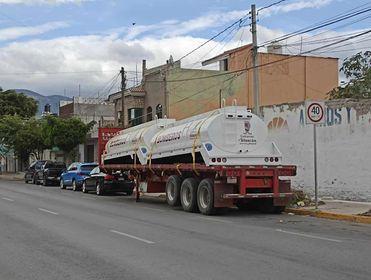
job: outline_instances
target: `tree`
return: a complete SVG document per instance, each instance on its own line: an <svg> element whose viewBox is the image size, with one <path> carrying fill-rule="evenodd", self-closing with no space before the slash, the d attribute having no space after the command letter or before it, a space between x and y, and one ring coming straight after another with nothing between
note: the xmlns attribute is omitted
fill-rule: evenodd
<svg viewBox="0 0 371 280"><path fill-rule="evenodd" d="M353 98L371 98L371 51L365 51L364 53L360 52L350 57L345 59L340 70L345 76L349 81L344 85L338 87L331 91L329 94L330 99Z"/></svg>
<svg viewBox="0 0 371 280"><path fill-rule="evenodd" d="M30 97L28 97L22 93L18 94L14 90L10 90L4 91L0 90L0 117L6 115L18 115L24 118L29 118L35 116L37 111L38 107L37 101Z"/></svg>
<svg viewBox="0 0 371 280"><path fill-rule="evenodd" d="M2 144L7 148L13 150L16 156L20 159L22 163L26 163L31 155L38 159L42 156L42 151L46 148L42 136L41 121L34 118L24 120L19 115L11 116L7 115L0 118L0 139Z"/></svg>
<svg viewBox="0 0 371 280"><path fill-rule="evenodd" d="M52 147L56 146L60 149L66 153L67 157L73 157L72 153L76 147L76 146L85 142L87 133L91 130L95 123L96 122L92 122L87 125L77 118L73 118L63 119L52 116L49 116L44 119L42 133L44 140L45 145L51 148Z"/></svg>

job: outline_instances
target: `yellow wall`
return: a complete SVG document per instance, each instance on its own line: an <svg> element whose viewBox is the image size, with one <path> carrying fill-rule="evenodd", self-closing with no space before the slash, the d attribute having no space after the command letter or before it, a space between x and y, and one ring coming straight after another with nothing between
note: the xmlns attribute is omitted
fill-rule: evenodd
<svg viewBox="0 0 371 280"><path fill-rule="evenodd" d="M260 106L299 102L308 99L326 99L328 92L338 85L338 60L333 58L310 57L302 56L292 56L275 54L259 53L259 65L267 65L259 67L260 101ZM242 49L229 56L229 70L232 71L252 67L251 52L249 49ZM253 107L254 103L253 88L253 69L247 71L245 78L245 90L239 94L241 103L245 104L249 107Z"/></svg>
<svg viewBox="0 0 371 280"><path fill-rule="evenodd" d="M309 99L326 99L329 91L338 85L338 59L300 56L296 57L286 55L259 53L259 65L279 61L259 68L260 92L260 106L299 102ZM169 118L182 119L218 108L220 104L220 89L227 105L231 105L235 98L238 104L253 108L254 104L253 91L253 70L251 69L234 78L235 73L200 79L194 79L224 72L217 71L175 68L168 71L167 90L169 106ZM243 48L231 54L229 58L229 71L233 71L252 67L251 48Z"/></svg>
<svg viewBox="0 0 371 280"><path fill-rule="evenodd" d="M228 74L214 77L199 79L194 78L205 77L221 73L220 71L185 69L177 68L169 71L167 82L167 91L170 111L168 117L178 119L182 119L219 108L220 106L220 89L221 91L221 97L226 99L228 105L232 104L233 99L237 99L240 97L236 94L243 88L242 82L245 80L240 77L234 78L233 74Z"/></svg>

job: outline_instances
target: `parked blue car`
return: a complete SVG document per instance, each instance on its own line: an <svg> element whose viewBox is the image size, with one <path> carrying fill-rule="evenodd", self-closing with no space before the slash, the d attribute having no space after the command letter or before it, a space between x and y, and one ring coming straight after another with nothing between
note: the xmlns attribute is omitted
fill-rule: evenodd
<svg viewBox="0 0 371 280"><path fill-rule="evenodd" d="M60 181L60 188L62 189L66 189L66 187L72 187L73 191L77 191L82 189L81 188L85 178L89 176L90 172L96 167L99 165L96 163L79 163L75 162L77 163L72 163L67 169L66 171L61 174Z"/></svg>

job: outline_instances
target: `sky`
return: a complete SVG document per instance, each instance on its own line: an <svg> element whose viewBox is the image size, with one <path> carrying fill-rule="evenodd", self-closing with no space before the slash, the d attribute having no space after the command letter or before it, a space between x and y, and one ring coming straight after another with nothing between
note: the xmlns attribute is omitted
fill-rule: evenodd
<svg viewBox="0 0 371 280"><path fill-rule="evenodd" d="M153 67L163 64L172 55L175 61L239 19L245 17L254 2L259 9L277 1L271 0L183 0L0 0L0 85L3 89L14 88L26 88L46 95L59 94L73 96L78 94L79 84L81 89L81 95L89 97L103 96L118 89L118 83L112 83L122 65L128 72L129 85L135 82L136 76L140 77L141 61L146 58L148 67ZM358 7L371 7L371 1L359 0L287 0L260 11L258 15L258 40L259 44L341 14ZM302 34L281 42L285 53L297 54L333 41L335 36L345 36L366 30L371 26L370 11L325 28ZM227 50L251 42L251 37L249 24L250 18L240 23L181 61L184 67L201 67L199 62ZM343 47L328 48L312 54L343 58L362 50L371 49L371 34L347 42ZM259 51L265 51L263 46Z"/></svg>

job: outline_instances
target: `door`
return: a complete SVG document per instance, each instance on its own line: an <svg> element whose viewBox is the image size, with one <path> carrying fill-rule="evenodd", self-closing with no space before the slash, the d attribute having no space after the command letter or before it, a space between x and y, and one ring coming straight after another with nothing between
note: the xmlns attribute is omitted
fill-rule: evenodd
<svg viewBox="0 0 371 280"><path fill-rule="evenodd" d="M77 172L77 165L75 162L68 167L67 171L63 176L63 180L65 185L71 185L72 183L72 178L74 178Z"/></svg>
<svg viewBox="0 0 371 280"><path fill-rule="evenodd" d="M89 172L89 177L85 179L86 188L89 190L95 190L96 188L97 180L99 180L100 169L99 166L98 166L91 170L90 174Z"/></svg>

